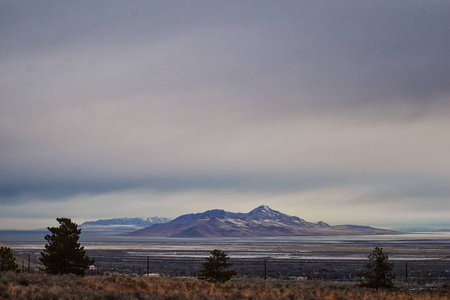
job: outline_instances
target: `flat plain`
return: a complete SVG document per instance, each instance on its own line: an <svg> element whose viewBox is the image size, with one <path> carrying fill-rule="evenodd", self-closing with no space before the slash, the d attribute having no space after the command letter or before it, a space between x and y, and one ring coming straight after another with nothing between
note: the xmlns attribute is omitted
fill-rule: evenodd
<svg viewBox="0 0 450 300"><path fill-rule="evenodd" d="M143 275L147 273L154 273L164 276L176 276L195 277L209 251L215 249L222 249L228 254L239 277L248 278L268 278L306 280L359 281L356 273L364 268L367 256L375 246L382 247L394 264L394 269L398 281L426 285L443 282L450 280L450 233L425 233L359 236L302 236L296 237L244 239L234 238L206 239L140 238L93 232L82 235L82 243L88 255L96 260L95 267L91 272L97 274L112 274ZM14 235L0 234L1 244L10 247L26 269L30 257L30 269L39 270L39 257L45 243L42 232L36 232L32 234Z"/></svg>

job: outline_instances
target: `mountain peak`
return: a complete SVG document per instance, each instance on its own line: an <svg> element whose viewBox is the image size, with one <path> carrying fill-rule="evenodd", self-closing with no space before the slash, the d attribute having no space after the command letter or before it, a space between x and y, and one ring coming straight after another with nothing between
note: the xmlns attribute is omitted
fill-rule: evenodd
<svg viewBox="0 0 450 300"><path fill-rule="evenodd" d="M269 207L270 206L265 205L261 205L249 212L249 214L258 213L263 213L278 212L274 210Z"/></svg>
<svg viewBox="0 0 450 300"><path fill-rule="evenodd" d="M269 206L265 205L261 205L254 209L255 210L261 210L268 211L272 211L272 210Z"/></svg>
<svg viewBox="0 0 450 300"><path fill-rule="evenodd" d="M269 206L265 205L261 205L248 213L248 216L252 218L263 219L277 219L285 217L287 217L288 216L278 211L271 209Z"/></svg>

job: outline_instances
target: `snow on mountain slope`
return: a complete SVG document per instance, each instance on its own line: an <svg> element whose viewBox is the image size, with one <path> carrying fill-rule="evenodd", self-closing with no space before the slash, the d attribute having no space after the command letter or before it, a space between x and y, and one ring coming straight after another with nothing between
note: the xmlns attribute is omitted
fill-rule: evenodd
<svg viewBox="0 0 450 300"><path fill-rule="evenodd" d="M136 230L156 224L165 223L169 222L171 219L167 218L157 217L150 217L146 218L124 218L102 219L94 221L88 221L81 224L80 228L84 230L115 231L132 231Z"/></svg>
<svg viewBox="0 0 450 300"><path fill-rule="evenodd" d="M380 234L393 233L392 231L364 226L350 225L333 226L321 221L316 223L308 222L298 217L286 215L267 206L262 205L247 213L234 213L221 210L211 210L200 213L183 215L165 224L156 224L134 232L129 234L139 236L180 237L249 237L282 236L319 235L354 234Z"/></svg>

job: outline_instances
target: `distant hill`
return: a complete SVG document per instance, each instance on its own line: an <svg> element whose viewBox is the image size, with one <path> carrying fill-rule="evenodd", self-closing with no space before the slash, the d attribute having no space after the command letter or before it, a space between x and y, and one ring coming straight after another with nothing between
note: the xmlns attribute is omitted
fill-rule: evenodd
<svg viewBox="0 0 450 300"><path fill-rule="evenodd" d="M156 224L130 233L130 235L139 236L175 237L192 238L215 237L257 237L280 236L330 235L383 234L395 233L394 231L370 227L369 226L345 225L331 226L324 222L311 223L295 216L290 216L274 210L267 206L262 205L247 213L234 213L216 209L199 213L183 215L165 224Z"/></svg>
<svg viewBox="0 0 450 300"><path fill-rule="evenodd" d="M80 228L86 231L120 231L124 232L129 231L133 231L147 227L155 224L166 223L172 219L160 217L149 217L147 218L122 218L104 219L93 221L88 221L81 224Z"/></svg>
<svg viewBox="0 0 450 300"><path fill-rule="evenodd" d="M422 233L420 232L426 233L430 233L434 232L438 233L445 232L450 232L450 229L438 229L426 227L403 227L405 228L400 228L397 230L405 232Z"/></svg>

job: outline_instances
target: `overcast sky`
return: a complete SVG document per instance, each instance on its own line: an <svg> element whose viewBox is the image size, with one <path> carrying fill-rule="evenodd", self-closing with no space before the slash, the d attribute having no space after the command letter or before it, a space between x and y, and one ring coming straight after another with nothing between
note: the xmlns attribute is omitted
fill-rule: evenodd
<svg viewBox="0 0 450 300"><path fill-rule="evenodd" d="M56 217L66 216L79 223L100 218L161 216L169 217L216 208L237 212L247 212L262 204L309 221L324 221L334 225L351 223L389 228L423 225L450 229L450 1L377 1L81 1L34 1L0 0L0 229L39 228L54 225Z"/></svg>

